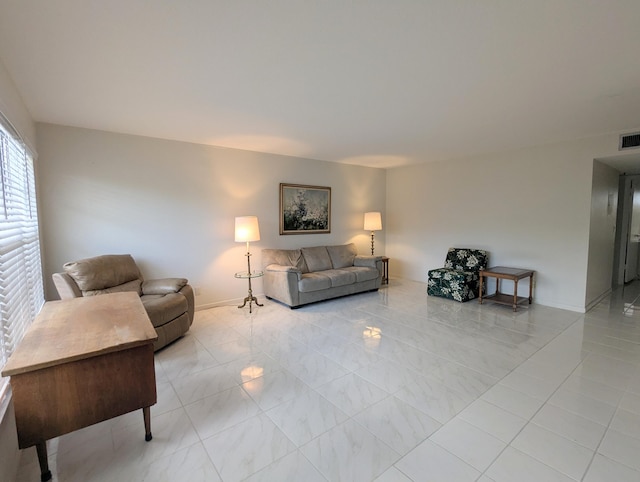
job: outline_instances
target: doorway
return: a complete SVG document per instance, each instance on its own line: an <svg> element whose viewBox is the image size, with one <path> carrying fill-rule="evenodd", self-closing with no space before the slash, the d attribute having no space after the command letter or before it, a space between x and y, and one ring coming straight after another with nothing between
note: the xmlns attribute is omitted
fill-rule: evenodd
<svg viewBox="0 0 640 482"><path fill-rule="evenodd" d="M620 176L618 210L616 236L614 276L613 285L623 285L639 278L640 270L640 175L628 175L624 174Z"/></svg>

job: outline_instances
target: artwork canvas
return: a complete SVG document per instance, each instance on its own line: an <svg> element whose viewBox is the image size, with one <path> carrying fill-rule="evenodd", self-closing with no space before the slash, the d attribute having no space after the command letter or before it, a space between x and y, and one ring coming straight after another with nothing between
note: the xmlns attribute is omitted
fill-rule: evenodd
<svg viewBox="0 0 640 482"><path fill-rule="evenodd" d="M330 233L331 213L331 187L326 187L280 183L280 234L307 234Z"/></svg>

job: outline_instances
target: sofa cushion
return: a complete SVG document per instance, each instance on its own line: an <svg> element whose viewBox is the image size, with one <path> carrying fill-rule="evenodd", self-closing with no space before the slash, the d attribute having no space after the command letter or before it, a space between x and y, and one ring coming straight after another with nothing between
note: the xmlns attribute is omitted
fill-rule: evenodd
<svg viewBox="0 0 640 482"><path fill-rule="evenodd" d="M487 252L484 250L471 249L465 248L449 248L445 261L444 268L455 269L461 271L479 271L485 269L487 265Z"/></svg>
<svg viewBox="0 0 640 482"><path fill-rule="evenodd" d="M428 278L438 279L442 279L446 281L454 281L460 283L464 283L479 280L479 273L474 271L460 271L456 269L442 268L437 268L439 269L428 270Z"/></svg>
<svg viewBox="0 0 640 482"><path fill-rule="evenodd" d="M356 277L355 273L350 272L345 269L335 269L331 270L326 270L319 273L326 276L330 279L331 283L331 287L337 287L352 284L356 282Z"/></svg>
<svg viewBox="0 0 640 482"><path fill-rule="evenodd" d="M324 290L331 288L331 282L330 278L320 273L304 273L298 283L298 288L300 292L308 292Z"/></svg>
<svg viewBox="0 0 640 482"><path fill-rule="evenodd" d="M350 243L350 244L334 246L326 246L334 269L338 269L353 266L355 257L357 253L357 249L354 243Z"/></svg>
<svg viewBox="0 0 640 482"><path fill-rule="evenodd" d="M154 327L159 327L169 322L187 312L188 306L186 297L178 293L172 293L164 295L142 295L141 300Z"/></svg>
<svg viewBox="0 0 640 482"><path fill-rule="evenodd" d="M104 255L67 263L63 266L65 271L76 283L81 291L85 292L97 290L103 290L119 286L135 280L142 281L142 277L134 260L130 255ZM135 291L135 289L128 289L136 285L131 285L126 288L119 291ZM137 289L139 294L140 284L137 284Z"/></svg>
<svg viewBox="0 0 640 482"><path fill-rule="evenodd" d="M374 280L380 276L379 272L376 268L364 267L357 267L353 266L351 267L343 268L344 271L348 271L354 274L356 278L356 282L362 282L367 281Z"/></svg>
<svg viewBox="0 0 640 482"><path fill-rule="evenodd" d="M308 268L309 272L314 272L332 269L333 267L329 254L325 246L318 247L302 248L301 250Z"/></svg>

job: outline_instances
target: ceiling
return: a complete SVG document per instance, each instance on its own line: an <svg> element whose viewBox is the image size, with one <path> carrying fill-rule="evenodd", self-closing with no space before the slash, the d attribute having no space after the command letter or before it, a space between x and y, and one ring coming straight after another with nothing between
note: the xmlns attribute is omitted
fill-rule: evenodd
<svg viewBox="0 0 640 482"><path fill-rule="evenodd" d="M451 159L640 128L640 2L636 0L483 0L324 0L223 1L219 0L0 0L0 59L13 78L34 120L38 121L383 168Z"/></svg>

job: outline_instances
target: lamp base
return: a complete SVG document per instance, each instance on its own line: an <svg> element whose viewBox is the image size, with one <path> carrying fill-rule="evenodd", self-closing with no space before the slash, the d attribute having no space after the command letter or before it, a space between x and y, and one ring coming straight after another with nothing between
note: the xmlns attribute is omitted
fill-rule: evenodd
<svg viewBox="0 0 640 482"><path fill-rule="evenodd" d="M248 296L244 298L243 304L238 306L238 308L242 308L246 306L247 302L249 303L250 313L252 313L252 303L254 303L258 306L260 306L261 307L265 305L259 303L256 297L252 295L251 291L250 291Z"/></svg>

